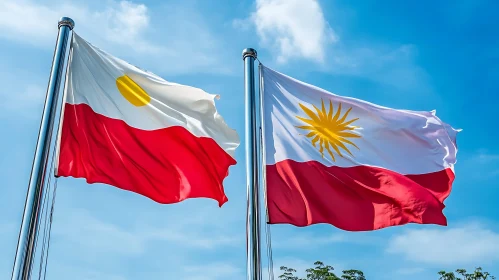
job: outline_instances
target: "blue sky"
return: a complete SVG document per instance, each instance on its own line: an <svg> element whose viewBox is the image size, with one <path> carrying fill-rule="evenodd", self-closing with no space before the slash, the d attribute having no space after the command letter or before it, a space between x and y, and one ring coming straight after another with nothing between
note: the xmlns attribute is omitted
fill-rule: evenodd
<svg viewBox="0 0 499 280"><path fill-rule="evenodd" d="M437 279L436 271L481 266L499 277L499 184L499 149L496 144L499 134L495 128L499 87L499 42L497 14L498 4L492 1L354 1L245 0L241 1L112 1L76 0L60 1L1 0L0 5L0 122L0 174L2 178L0 204L0 278L9 280L15 251L32 160L57 31L57 21L62 16L72 17L76 23L75 31L87 40L110 53L172 81L199 87L222 96L216 105L229 125L237 130L243 139L244 121L243 64L240 51L247 47L257 48L261 62L276 70L341 95L352 96L390 107L418 110L436 110L439 118L464 131L458 135L457 177L444 211L450 226L410 225L360 233L345 232L328 225L317 225L304 228L282 225L271 226L274 268L284 265L303 271L318 259L332 265L338 270L353 268L362 269L370 280L395 279ZM211 199L194 199L173 205L161 205L141 196L104 185L87 185L80 179L65 178L59 180L47 279L173 279L208 280L245 279L245 191L244 140L236 152L238 165L232 167L224 185L230 201L221 208ZM263 263L267 270L264 242Z"/></svg>

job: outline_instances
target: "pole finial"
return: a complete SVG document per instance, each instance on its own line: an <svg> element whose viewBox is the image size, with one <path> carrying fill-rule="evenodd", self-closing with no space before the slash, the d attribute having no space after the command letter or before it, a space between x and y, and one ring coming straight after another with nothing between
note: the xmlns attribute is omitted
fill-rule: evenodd
<svg viewBox="0 0 499 280"><path fill-rule="evenodd" d="M247 48L243 50L242 54L243 60L248 56L250 56L254 58L255 60L257 57L257 51L255 49L251 48Z"/></svg>
<svg viewBox="0 0 499 280"><path fill-rule="evenodd" d="M71 18L67 17L61 17L61 18L58 23L58 28L60 28L62 26L67 26L72 30L74 28L75 24L74 22Z"/></svg>

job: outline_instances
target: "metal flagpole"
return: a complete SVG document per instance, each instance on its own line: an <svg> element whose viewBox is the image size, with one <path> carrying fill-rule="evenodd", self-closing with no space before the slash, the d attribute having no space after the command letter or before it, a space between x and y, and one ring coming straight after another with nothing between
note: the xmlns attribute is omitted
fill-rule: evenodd
<svg viewBox="0 0 499 280"><path fill-rule="evenodd" d="M247 280L261 280L262 276L261 271L260 232L260 222L259 185L258 144L258 134L256 120L256 100L254 70L254 62L257 57L257 51L251 48L246 48L242 53L244 64L245 109L246 113L245 124L246 157L247 195L247 228L246 232L247 238Z"/></svg>
<svg viewBox="0 0 499 280"><path fill-rule="evenodd" d="M41 203L49 153L54 121L56 113L61 82L64 75L64 65L67 58L67 48L72 32L74 25L74 21L70 18L66 17L62 17L57 24L59 30L54 53L53 60L40 127L34 157L31 174L28 187L22 222L20 230L16 254L12 274L12 280L26 280L30 278L31 271L38 228Z"/></svg>

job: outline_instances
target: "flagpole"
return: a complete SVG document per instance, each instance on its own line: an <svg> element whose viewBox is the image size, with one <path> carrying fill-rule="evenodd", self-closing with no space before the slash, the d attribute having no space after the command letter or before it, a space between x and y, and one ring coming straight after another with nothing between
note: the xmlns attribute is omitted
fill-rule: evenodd
<svg viewBox="0 0 499 280"><path fill-rule="evenodd" d="M257 51L251 48L243 49L244 73L245 103L245 113L246 111L245 126L246 158L247 194L247 228L246 232L247 242L247 280L261 280L262 276L261 269L260 236L260 214L259 191L258 148L258 137L256 121L256 99L254 69L254 63L257 56Z"/></svg>
<svg viewBox="0 0 499 280"><path fill-rule="evenodd" d="M26 280L30 278L32 265L34 257L34 251L39 222L40 209L47 166L55 116L57 110L58 98L61 82L64 75L64 65L67 58L67 48L74 26L74 22L71 18L63 17L58 21L58 35L54 52L53 61L48 85L46 95L34 157L27 193L23 216L12 274L12 280Z"/></svg>

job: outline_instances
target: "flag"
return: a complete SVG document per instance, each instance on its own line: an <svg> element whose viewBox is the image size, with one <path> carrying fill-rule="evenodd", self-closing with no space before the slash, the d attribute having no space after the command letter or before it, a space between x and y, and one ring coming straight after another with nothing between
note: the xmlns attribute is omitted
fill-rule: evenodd
<svg viewBox="0 0 499 280"><path fill-rule="evenodd" d="M169 82L154 74L134 66L95 47L74 33L73 37L66 84L62 126L59 136L56 165L56 176L69 176L79 178L85 178L88 183L103 183L143 195L159 203L176 203L189 198L202 197L214 199L222 206L228 200L224 192L223 181L228 174L229 166L236 164L234 153L239 143L239 137L235 130L230 129L216 109L214 100L216 96L194 87Z"/></svg>
<svg viewBox="0 0 499 280"><path fill-rule="evenodd" d="M458 131L440 120L434 111L430 112L391 109L353 98L339 96L261 66L264 109L264 134L268 215L270 224L291 224L297 226L326 223L347 231L364 231L411 223L446 225L447 221L443 213L445 199L449 196L454 178L454 166L457 152L456 137Z"/></svg>

